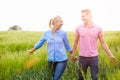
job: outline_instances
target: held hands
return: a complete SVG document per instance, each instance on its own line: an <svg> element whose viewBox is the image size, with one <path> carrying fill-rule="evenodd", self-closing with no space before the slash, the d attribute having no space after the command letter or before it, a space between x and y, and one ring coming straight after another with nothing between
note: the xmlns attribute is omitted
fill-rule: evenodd
<svg viewBox="0 0 120 80"><path fill-rule="evenodd" d="M72 52L71 54L71 58L73 62L74 60L74 62L78 60L78 59Z"/></svg>

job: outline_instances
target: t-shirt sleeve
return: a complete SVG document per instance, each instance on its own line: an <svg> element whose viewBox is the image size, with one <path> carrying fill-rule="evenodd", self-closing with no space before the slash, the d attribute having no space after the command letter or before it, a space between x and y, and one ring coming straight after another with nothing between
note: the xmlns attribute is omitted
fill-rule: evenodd
<svg viewBox="0 0 120 80"><path fill-rule="evenodd" d="M98 35L99 37L104 35L104 33L101 27L100 26Z"/></svg>
<svg viewBox="0 0 120 80"><path fill-rule="evenodd" d="M77 28L75 30L75 35L79 35L79 26L77 26Z"/></svg>

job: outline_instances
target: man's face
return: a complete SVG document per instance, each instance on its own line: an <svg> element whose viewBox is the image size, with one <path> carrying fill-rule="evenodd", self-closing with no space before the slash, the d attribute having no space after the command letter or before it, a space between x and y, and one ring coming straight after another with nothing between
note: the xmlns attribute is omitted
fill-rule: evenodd
<svg viewBox="0 0 120 80"><path fill-rule="evenodd" d="M82 12L81 18L82 16L82 21L85 23L91 21L92 17L90 13Z"/></svg>

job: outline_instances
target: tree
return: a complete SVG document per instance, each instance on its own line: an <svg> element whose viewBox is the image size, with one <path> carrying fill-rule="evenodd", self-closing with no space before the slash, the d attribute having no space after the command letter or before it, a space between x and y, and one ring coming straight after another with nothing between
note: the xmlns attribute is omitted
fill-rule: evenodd
<svg viewBox="0 0 120 80"><path fill-rule="evenodd" d="M22 30L22 28L16 25L15 25L11 27L10 26L8 30Z"/></svg>

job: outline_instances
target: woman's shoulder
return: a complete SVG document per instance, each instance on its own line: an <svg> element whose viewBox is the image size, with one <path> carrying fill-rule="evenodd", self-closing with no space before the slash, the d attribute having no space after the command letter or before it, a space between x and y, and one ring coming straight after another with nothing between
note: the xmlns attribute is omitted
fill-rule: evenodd
<svg viewBox="0 0 120 80"><path fill-rule="evenodd" d="M61 32L66 32L62 29L58 30Z"/></svg>
<svg viewBox="0 0 120 80"><path fill-rule="evenodd" d="M67 32L61 29L60 28L59 32L64 34L68 33Z"/></svg>
<svg viewBox="0 0 120 80"><path fill-rule="evenodd" d="M51 31L52 30L48 30L43 33L50 33Z"/></svg>
<svg viewBox="0 0 120 80"><path fill-rule="evenodd" d="M49 30L45 31L42 33L45 35L49 35L51 31Z"/></svg>

